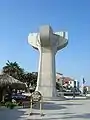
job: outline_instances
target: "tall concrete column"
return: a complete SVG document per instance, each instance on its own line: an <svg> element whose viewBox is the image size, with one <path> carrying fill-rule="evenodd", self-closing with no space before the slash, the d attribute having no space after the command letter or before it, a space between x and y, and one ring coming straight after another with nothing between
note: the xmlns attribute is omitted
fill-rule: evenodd
<svg viewBox="0 0 90 120"><path fill-rule="evenodd" d="M51 27L47 25L45 26L40 27L40 29L39 33L35 33L29 34L28 39L29 44L31 44L35 49L39 50L40 55L39 62L38 76L37 83L36 91L40 91L41 93L44 97L45 98L55 98L57 96L56 87L56 73L55 60L55 56L56 52L66 46L68 42L67 39L68 39L67 36L67 32L59 32L53 33L53 31Z"/></svg>

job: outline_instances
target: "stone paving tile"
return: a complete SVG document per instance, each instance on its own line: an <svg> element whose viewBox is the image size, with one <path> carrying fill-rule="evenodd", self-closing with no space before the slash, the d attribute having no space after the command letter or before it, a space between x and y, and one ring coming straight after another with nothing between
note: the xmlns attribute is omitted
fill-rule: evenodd
<svg viewBox="0 0 90 120"><path fill-rule="evenodd" d="M16 108L12 110L8 109L0 109L0 120L73 120L71 119L76 120L90 120L90 100L69 100L67 101L51 101L47 103L46 102L43 106L44 108L43 112L44 114L45 115L41 117L39 113L40 113L40 110L39 110L37 105L33 110L33 115L31 116L29 115L30 111L30 109L21 109L23 108L18 109Z"/></svg>

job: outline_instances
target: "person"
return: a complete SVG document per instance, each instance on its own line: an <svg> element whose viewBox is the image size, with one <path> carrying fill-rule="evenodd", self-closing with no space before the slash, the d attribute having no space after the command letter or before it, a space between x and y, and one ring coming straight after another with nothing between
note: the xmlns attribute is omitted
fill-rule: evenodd
<svg viewBox="0 0 90 120"><path fill-rule="evenodd" d="M87 91L87 89L84 85L83 93L86 97Z"/></svg>
<svg viewBox="0 0 90 120"><path fill-rule="evenodd" d="M73 87L73 98L75 98L75 87Z"/></svg>

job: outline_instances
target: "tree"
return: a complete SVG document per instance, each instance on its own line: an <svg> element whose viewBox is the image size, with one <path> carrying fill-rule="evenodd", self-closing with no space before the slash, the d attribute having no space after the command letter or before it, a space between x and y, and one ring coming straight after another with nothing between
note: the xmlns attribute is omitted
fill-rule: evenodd
<svg viewBox="0 0 90 120"><path fill-rule="evenodd" d="M61 84L57 82L56 83L56 89L60 91L63 91L63 88Z"/></svg>
<svg viewBox="0 0 90 120"><path fill-rule="evenodd" d="M30 73L26 73L25 75L24 73L25 83L26 81L28 88L31 83L31 86L35 86L36 88L37 78L37 74Z"/></svg>
<svg viewBox="0 0 90 120"><path fill-rule="evenodd" d="M23 81L24 77L23 79L24 75L24 69L23 69L19 66L17 62L13 62L7 61L6 66L3 67L3 72L6 73L11 76L21 81Z"/></svg>
<svg viewBox="0 0 90 120"><path fill-rule="evenodd" d="M6 66L3 67L3 72L6 73L11 76L14 77L14 78L26 83L27 83L28 89L31 83L31 87L32 86L36 87L37 79L37 72L31 73L23 71L25 70L23 69L19 66L17 62L13 62L7 61Z"/></svg>
<svg viewBox="0 0 90 120"><path fill-rule="evenodd" d="M14 77L14 78L19 80L23 82L26 82L29 87L30 83L32 86L36 86L37 80L37 76L38 76L37 72L28 73L30 72L28 72L26 73L23 68L20 67L17 62L11 62L8 60L6 64L7 65L3 67L3 72L6 73L11 76Z"/></svg>
<svg viewBox="0 0 90 120"><path fill-rule="evenodd" d="M34 85L36 87L37 82L38 72L33 73L32 71L32 85Z"/></svg>
<svg viewBox="0 0 90 120"><path fill-rule="evenodd" d="M24 81L25 83L26 81L28 88L32 80L32 74L30 73L25 73L24 76Z"/></svg>

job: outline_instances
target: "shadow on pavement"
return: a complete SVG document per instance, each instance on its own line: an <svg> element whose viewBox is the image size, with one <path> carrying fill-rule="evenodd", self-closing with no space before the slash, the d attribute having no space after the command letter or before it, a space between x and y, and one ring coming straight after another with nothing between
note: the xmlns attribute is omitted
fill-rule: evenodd
<svg viewBox="0 0 90 120"><path fill-rule="evenodd" d="M66 113L65 117L58 117L46 118L43 120L58 120L56 119L60 120L58 119L63 120L73 120L73 118L76 118L77 120L81 119L85 119L86 120L86 119L90 120L90 113L84 113L86 114L76 115L68 115L68 117Z"/></svg>
<svg viewBox="0 0 90 120"><path fill-rule="evenodd" d="M69 103L65 104L61 104L67 106L73 105L71 106L76 105L84 105L82 104L78 104L72 103Z"/></svg>
<svg viewBox="0 0 90 120"><path fill-rule="evenodd" d="M10 108L6 109L8 108L4 108L0 110L0 120L17 120L21 117L20 116L24 115L25 111L21 109L13 108L15 109L8 109Z"/></svg>
<svg viewBox="0 0 90 120"><path fill-rule="evenodd" d="M71 115L75 113L69 113L63 112L65 113L59 112L55 113L50 113L47 115Z"/></svg>
<svg viewBox="0 0 90 120"><path fill-rule="evenodd" d="M74 115L63 117L60 119L65 119L76 118L89 119L90 120L90 113L87 113L79 115Z"/></svg>
<svg viewBox="0 0 90 120"><path fill-rule="evenodd" d="M59 104L56 104L52 102L51 103L49 102L44 102L42 106L43 109L46 110L56 110L65 109L67 108ZM39 106L39 104L37 104L32 108L36 109L40 109Z"/></svg>

